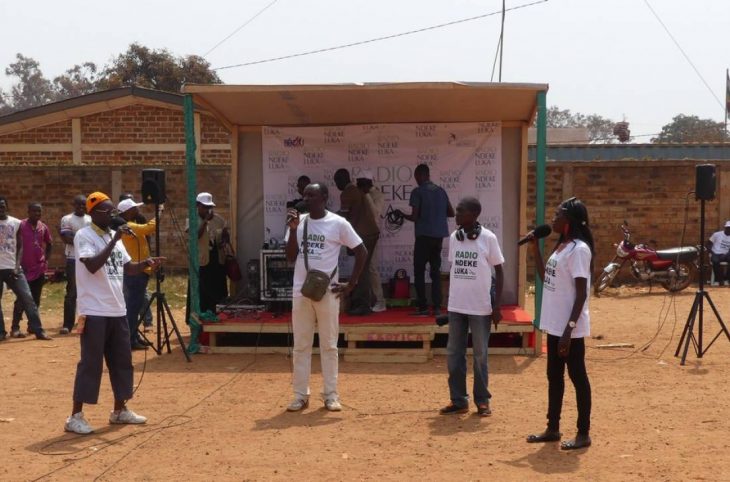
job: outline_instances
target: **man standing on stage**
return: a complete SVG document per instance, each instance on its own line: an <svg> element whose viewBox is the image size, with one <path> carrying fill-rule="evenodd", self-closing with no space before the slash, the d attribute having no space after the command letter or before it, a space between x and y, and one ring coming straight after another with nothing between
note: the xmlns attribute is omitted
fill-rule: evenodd
<svg viewBox="0 0 730 482"><path fill-rule="evenodd" d="M440 307L442 298L440 276L442 242L444 237L449 236L447 218L455 215L454 210L444 189L431 182L429 166L425 164L419 164L414 171L414 177L418 186L412 191L409 202L412 209L410 214L401 213L405 219L415 223L414 268L414 282L417 295L418 309L412 315L423 316L429 315L425 291L425 267L428 262L431 281L432 304L434 317L440 315Z"/></svg>
<svg viewBox="0 0 730 482"><path fill-rule="evenodd" d="M74 384L72 415L66 420L65 431L83 434L94 432L82 413L83 403L96 404L98 400L103 364L105 359L114 394L114 408L108 421L113 424L141 424L146 422L146 418L135 413L126 407L126 401L133 397L133 371L129 330L123 292L123 275L139 274L146 268L157 269L162 261L158 258L148 258L139 263L132 262L123 244L118 243L126 227L120 227L116 232L109 228L114 207L108 196L97 191L87 197L86 208L92 219L92 224L77 231L74 240L78 297L78 309L81 319L79 324L81 351Z"/></svg>
<svg viewBox="0 0 730 482"><path fill-rule="evenodd" d="M64 301L63 326L59 333L63 335L69 333L73 328L75 322L76 308L76 284L74 250L74 236L77 231L91 223L91 218L86 212L86 197L83 195L77 195L73 200L73 212L63 217L60 224L59 234L65 246L65 253L66 259L65 274L67 281Z"/></svg>
<svg viewBox="0 0 730 482"><path fill-rule="evenodd" d="M8 204L5 197L0 196L0 299L2 295L2 283L4 282L16 295L28 317L29 328L38 340L52 340L43 329L37 308L33 300L32 295L21 266L21 255L23 248L23 240L20 234L20 220L7 214ZM0 342L7 337L1 306L0 309Z"/></svg>
<svg viewBox="0 0 730 482"><path fill-rule="evenodd" d="M368 253L363 272L351 296L350 303L350 309L346 312L350 315L359 316L372 314L371 305L371 290L369 268L374 250L379 237L379 230L370 207L367 203L363 194L351 180L349 172L345 169L338 169L334 175L335 184L341 192L339 214L347 219L361 239Z"/></svg>
<svg viewBox="0 0 730 482"><path fill-rule="evenodd" d="M342 409L337 389L338 367L339 304L341 295L351 292L364 268L367 251L360 238L349 223L342 217L325 209L328 198L328 188L324 185L315 183L308 185L304 192L304 200L309 214L302 215L295 209L290 209L287 214L287 236L286 253L288 262L295 262L292 295L292 322L294 339L293 358L293 380L294 400L287 406L287 411L300 411L308 406L310 393L309 382L311 371L312 344L316 324L318 328L321 365L324 382L323 395L325 408L330 411L338 411ZM308 269L321 271L330 277L331 285L320 300L316 301L302 295L302 289ZM340 249L343 245L353 250L355 255L355 265L349 283L338 283L338 261ZM307 258L305 267L304 250Z"/></svg>
<svg viewBox="0 0 730 482"><path fill-rule="evenodd" d="M20 235L22 239L23 252L21 262L21 266L29 286L36 308L40 308L41 295L45 279L45 275L52 248L52 239L49 228L40 220L42 213L42 205L36 201L28 204L28 217L20 222ZM25 334L20 329L20 322L23 312L23 303L17 298L14 304L11 332L11 337L24 338Z"/></svg>
<svg viewBox="0 0 730 482"><path fill-rule="evenodd" d="M376 224L380 232L382 232L383 222L383 218L381 215L385 203L384 196L381 190L373 185L373 173L368 169L363 169L358 175L356 180L358 189L363 193L364 199L370 210ZM369 273L371 289L375 302L371 309L374 312L382 312L386 310L386 304L378 265L379 259L379 243L376 243L370 256L369 269Z"/></svg>

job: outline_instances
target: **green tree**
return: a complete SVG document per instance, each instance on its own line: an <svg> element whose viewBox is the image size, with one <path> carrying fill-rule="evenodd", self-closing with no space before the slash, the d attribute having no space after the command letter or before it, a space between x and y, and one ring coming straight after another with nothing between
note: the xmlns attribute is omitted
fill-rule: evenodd
<svg viewBox="0 0 730 482"><path fill-rule="evenodd" d="M68 70L62 75L54 78L53 83L57 98L63 99L91 93L97 90L97 66L92 62L84 62L83 64L75 66Z"/></svg>
<svg viewBox="0 0 730 482"><path fill-rule="evenodd" d="M697 116L691 116L680 114L672 118L672 122L663 126L661 131L657 137L651 139L651 143L671 143L694 142L715 142L730 141L730 137L725 130L724 123L715 121L711 119L701 119Z"/></svg>
<svg viewBox="0 0 730 482"><path fill-rule="evenodd" d="M133 42L126 52L119 55L104 70L96 86L104 89L134 85L171 92L179 92L181 87L185 83L195 83L212 84L221 83L220 79L216 73L210 69L210 65L204 58L194 55L176 57L166 49L154 50Z"/></svg>
<svg viewBox="0 0 730 482"><path fill-rule="evenodd" d="M45 77L40 69L40 64L35 60L18 53L16 56L16 62L9 65L5 70L6 75L17 79L16 83L11 87L9 94L5 94L1 96L0 107L7 111L16 111L38 106L53 101L57 99L52 83Z"/></svg>
<svg viewBox="0 0 730 482"><path fill-rule="evenodd" d="M616 122L596 114L585 115L578 112L573 113L568 109L561 109L557 106L549 106L547 113L547 127L552 128L588 128L590 143L612 143L617 141L616 137L612 132Z"/></svg>

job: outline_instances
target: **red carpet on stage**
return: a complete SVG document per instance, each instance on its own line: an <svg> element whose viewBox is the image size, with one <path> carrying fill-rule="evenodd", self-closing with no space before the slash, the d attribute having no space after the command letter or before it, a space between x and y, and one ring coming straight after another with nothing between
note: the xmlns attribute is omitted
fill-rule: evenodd
<svg viewBox="0 0 730 482"><path fill-rule="evenodd" d="M340 313L340 325L427 325L434 324L434 316L411 316L410 313L414 311L413 307L390 308L383 312L375 313L365 316L350 316L345 313ZM222 312L217 315L220 321L224 323L288 323L291 319L291 312L286 312L278 314L270 312L255 312L235 311L231 313ZM517 306L502 306L502 323L513 324L532 324L532 318L529 313Z"/></svg>

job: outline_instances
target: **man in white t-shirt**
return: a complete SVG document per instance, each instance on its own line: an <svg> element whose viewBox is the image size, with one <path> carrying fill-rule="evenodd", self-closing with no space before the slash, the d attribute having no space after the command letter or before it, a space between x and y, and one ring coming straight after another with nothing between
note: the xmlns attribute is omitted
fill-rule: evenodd
<svg viewBox="0 0 730 482"><path fill-rule="evenodd" d="M451 234L449 242L449 259L451 263L448 308L449 333L447 347L448 382L451 402L440 410L442 415L467 413L469 400L466 383L467 365L466 351L469 330L472 334L474 380L473 394L478 416L491 416L490 401L491 395L488 389L488 346L492 321L496 326L502 317L500 310L503 281L503 268L504 259L495 234L478 223L481 207L479 200L473 197L464 197L455 209L455 218L458 228ZM495 300L491 299L493 269L495 281Z"/></svg>
<svg viewBox="0 0 730 482"><path fill-rule="evenodd" d="M303 199L309 213L301 215L296 209L290 209L287 214L287 235L286 254L289 262L295 262L293 283L292 318L294 340L293 357L293 382L294 400L287 406L287 411L300 411L308 406L310 392L309 383L311 372L312 343L316 324L318 328L320 355L324 385L322 393L326 409L332 411L341 411L341 406L337 389L338 365L339 306L340 296L351 292L355 286L366 262L367 252L362 240L346 219L325 209L328 198L328 190L326 185L315 183L304 188ZM321 300L315 301L302 295L302 287L306 277L304 249L307 256L308 269L321 271L331 278L331 285ZM355 263L349 283L338 283L338 261L340 250L343 245L353 250L355 255ZM304 234L306 228L306 242Z"/></svg>
<svg viewBox="0 0 730 482"><path fill-rule="evenodd" d="M84 403L94 404L98 402L103 363L105 358L114 395L114 407L109 420L111 424L144 424L147 419L126 408L126 402L133 396L133 371L129 327L126 317L126 308L123 291L123 276L139 274L146 268L158 269L161 258L148 258L138 263L133 262L120 240L123 232L132 233L126 225L115 231L109 228L114 207L108 196L99 191L89 195L86 201L86 208L92 218L92 224L77 231L74 237L78 312L83 322L79 321L81 352L74 384L72 413L65 422L65 431L86 434L93 432L82 411Z"/></svg>
<svg viewBox="0 0 730 482"><path fill-rule="evenodd" d="M709 239L707 246L711 253L711 260L715 281L721 286L726 282L730 285L730 268L724 272L721 262L730 262L730 221L726 221L724 230L713 233Z"/></svg>
<svg viewBox="0 0 730 482"><path fill-rule="evenodd" d="M29 329L39 340L51 340L42 327L38 309L32 297L31 291L21 266L22 240L20 233L21 220L8 215L8 205L6 197L0 196L0 299L2 295L3 282L14 292L21 307L27 313ZM5 340L7 335L0 305L0 341ZM14 330L14 336L19 338L20 330Z"/></svg>
<svg viewBox="0 0 730 482"><path fill-rule="evenodd" d="M59 235L64 243L66 260L65 273L67 281L64 302L64 308L63 325L59 333L63 335L70 333L74 326L76 313L76 283L74 249L74 235L78 230L91 224L91 218L86 212L86 196L82 194L75 196L72 202L73 208L73 212L64 216L60 221Z"/></svg>

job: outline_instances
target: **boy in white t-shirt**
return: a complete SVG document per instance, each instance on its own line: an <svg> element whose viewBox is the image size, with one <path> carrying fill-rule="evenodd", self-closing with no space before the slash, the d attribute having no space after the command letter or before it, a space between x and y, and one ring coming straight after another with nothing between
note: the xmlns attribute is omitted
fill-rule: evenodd
<svg viewBox="0 0 730 482"><path fill-rule="evenodd" d="M120 240L124 229L128 235L131 231L126 225L115 231L109 228L115 206L104 193L96 192L87 197L86 208L92 219L92 224L77 231L74 237L78 313L85 321L79 323L81 352L74 383L72 413L65 422L65 431L83 434L94 432L82 413L83 404L96 404L98 400L104 359L106 361L114 396L114 408L108 421L113 424L144 424L147 419L127 408L126 403L133 395L133 372L129 328L123 291L123 275L140 274L145 268L158 269L162 258L148 258L138 263L133 262Z"/></svg>
<svg viewBox="0 0 730 482"><path fill-rule="evenodd" d="M455 218L458 228L450 235L448 260L451 262L448 309L449 333L447 347L448 382L451 402L440 410L442 415L467 413L469 400L466 383L467 365L466 351L469 330L472 334L474 380L473 394L478 416L491 416L490 401L491 395L488 389L488 346L492 320L496 326L501 319L500 304L503 282L503 268L504 259L495 234L480 225L477 220L481 212L481 205L478 199L465 196L456 207ZM493 269L495 277L495 297L491 300L492 276Z"/></svg>
<svg viewBox="0 0 730 482"><path fill-rule="evenodd" d="M724 272L720 262L730 262L730 221L726 221L724 230L713 233L709 239L707 246L711 253L711 260L715 281L721 286L728 282L730 285L730 268Z"/></svg>
<svg viewBox="0 0 730 482"><path fill-rule="evenodd" d="M287 214L286 254L288 262L295 262L292 296L292 323L294 339L293 358L293 382L294 400L287 406L287 411L300 411L308 406L310 391L309 385L313 338L316 324L318 329L321 365L324 382L323 395L325 408L330 411L338 411L342 409L337 389L338 367L339 304L341 295L352 292L365 265L367 250L349 222L344 218L325 209L329 192L325 185L315 183L307 186L303 194L303 199L309 214L300 215L296 209L290 209ZM318 302L302 295L302 288L307 273L303 249L307 249L307 263L310 270L320 270L330 277L331 287ZM338 283L337 270L340 250L343 245L353 250L355 255L355 263L349 283ZM305 228L307 232L307 241L303 240Z"/></svg>

